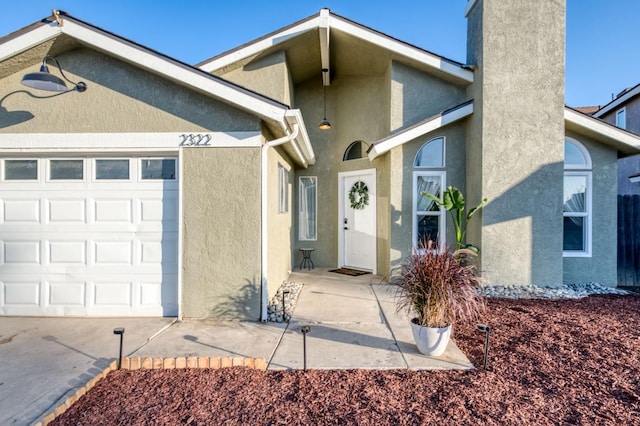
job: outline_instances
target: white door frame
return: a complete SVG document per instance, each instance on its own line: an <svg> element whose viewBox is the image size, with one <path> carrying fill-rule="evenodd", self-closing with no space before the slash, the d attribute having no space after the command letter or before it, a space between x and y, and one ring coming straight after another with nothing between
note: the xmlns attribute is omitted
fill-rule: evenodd
<svg viewBox="0 0 640 426"><path fill-rule="evenodd" d="M345 216L345 200L344 181L345 177L368 175L372 175L373 177L374 194L377 194L376 168L369 168L371 169L366 169L343 172L338 172L338 209L339 207L338 216L338 267L344 266L345 262L344 242L344 227L343 220ZM374 231L377 236L377 202L376 197L372 197L369 201L369 206L374 209ZM372 272L375 276L377 273L377 243L376 246L376 255L374 265Z"/></svg>

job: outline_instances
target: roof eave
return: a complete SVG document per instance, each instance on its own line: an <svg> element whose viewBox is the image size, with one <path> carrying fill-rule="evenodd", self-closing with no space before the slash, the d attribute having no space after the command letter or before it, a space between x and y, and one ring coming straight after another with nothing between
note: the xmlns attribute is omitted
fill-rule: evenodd
<svg viewBox="0 0 640 426"><path fill-rule="evenodd" d="M565 107L564 113L565 127L569 129L575 129L581 133L585 133L608 145L613 147L625 155L631 155L640 154L640 136L583 113L569 107Z"/></svg>

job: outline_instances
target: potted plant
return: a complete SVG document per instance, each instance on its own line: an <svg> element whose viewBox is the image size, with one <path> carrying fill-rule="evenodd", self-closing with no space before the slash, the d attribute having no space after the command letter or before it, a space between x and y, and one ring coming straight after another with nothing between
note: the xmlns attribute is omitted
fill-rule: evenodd
<svg viewBox="0 0 640 426"><path fill-rule="evenodd" d="M431 356L438 356L444 353L450 338L452 326L460 321L474 321L481 315L485 307L484 300L475 289L480 285L473 266L464 264L458 261L457 256L460 250L453 254L448 248L429 248L424 246L415 251L402 265L400 273L393 281L397 286L397 311L405 310L409 315L413 336L419 351L423 354ZM462 249L466 255L476 255L473 251Z"/></svg>

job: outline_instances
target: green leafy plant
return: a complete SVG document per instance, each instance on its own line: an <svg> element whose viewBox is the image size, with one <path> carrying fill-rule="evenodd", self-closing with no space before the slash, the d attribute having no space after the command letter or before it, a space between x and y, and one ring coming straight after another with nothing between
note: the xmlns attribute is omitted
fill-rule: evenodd
<svg viewBox="0 0 640 426"><path fill-rule="evenodd" d="M488 203L488 199L484 198L478 205L469 210L465 217L465 199L462 193L455 187L449 185L444 192L442 198L436 197L435 195L424 192L420 194L431 199L439 206L450 212L454 222L456 237L456 250L464 248L477 252L478 248L471 244L465 244L464 241L468 222L473 215Z"/></svg>
<svg viewBox="0 0 640 426"><path fill-rule="evenodd" d="M422 244L422 249L416 251L402 264L400 274L392 281L397 287L396 299L398 311L405 310L409 315L413 322L422 326L440 328L459 322L476 320L485 311L485 301L476 290L479 286L479 280L472 265L464 265L456 260L457 251L453 253L447 248L425 249ZM476 255L472 251L466 250L471 255Z"/></svg>

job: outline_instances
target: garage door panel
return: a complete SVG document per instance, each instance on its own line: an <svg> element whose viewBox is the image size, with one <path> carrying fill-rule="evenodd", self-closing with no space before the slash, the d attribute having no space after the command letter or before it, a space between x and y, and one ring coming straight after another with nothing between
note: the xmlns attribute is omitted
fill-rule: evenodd
<svg viewBox="0 0 640 426"><path fill-rule="evenodd" d="M69 282L66 281L62 282L51 282L47 283L48 291L48 305L55 307L58 306L67 306L84 307L86 303L86 288L87 284L84 282Z"/></svg>
<svg viewBox="0 0 640 426"><path fill-rule="evenodd" d="M26 200L5 200L3 204L3 223L10 223L21 222L24 223L40 223L40 213L41 199L28 199Z"/></svg>
<svg viewBox="0 0 640 426"><path fill-rule="evenodd" d="M123 199L119 200L95 200L94 209L95 216L93 220L97 223L104 222L119 222L132 223L133 211L133 200L129 199Z"/></svg>
<svg viewBox="0 0 640 426"><path fill-rule="evenodd" d="M141 219L140 221L144 223L155 222L176 223L178 216L177 201L175 196L169 196L162 199L147 199L141 200Z"/></svg>
<svg viewBox="0 0 640 426"><path fill-rule="evenodd" d="M21 264L40 265L41 257L40 249L41 245L41 241L15 240L5 240L2 242L3 248L3 264L9 265L14 264Z"/></svg>
<svg viewBox="0 0 640 426"><path fill-rule="evenodd" d="M85 199L79 200L47 200L48 209L47 210L48 216L46 222L54 224L85 224L86 220L87 204Z"/></svg>
<svg viewBox="0 0 640 426"><path fill-rule="evenodd" d="M100 307L112 306L117 307L132 307L132 282L112 281L110 282L99 282L93 283L93 305Z"/></svg>
<svg viewBox="0 0 640 426"><path fill-rule="evenodd" d="M133 243L130 241L94 241L94 251L95 255L94 260L95 265L113 264L122 265L133 265Z"/></svg>
<svg viewBox="0 0 640 426"><path fill-rule="evenodd" d="M87 241L56 241L54 242L48 241L48 262L50 265L65 264L78 264L87 265Z"/></svg>
<svg viewBox="0 0 640 426"><path fill-rule="evenodd" d="M3 281L3 293L4 305L8 307L29 305L34 306L38 306L40 303L41 282L37 281Z"/></svg>

